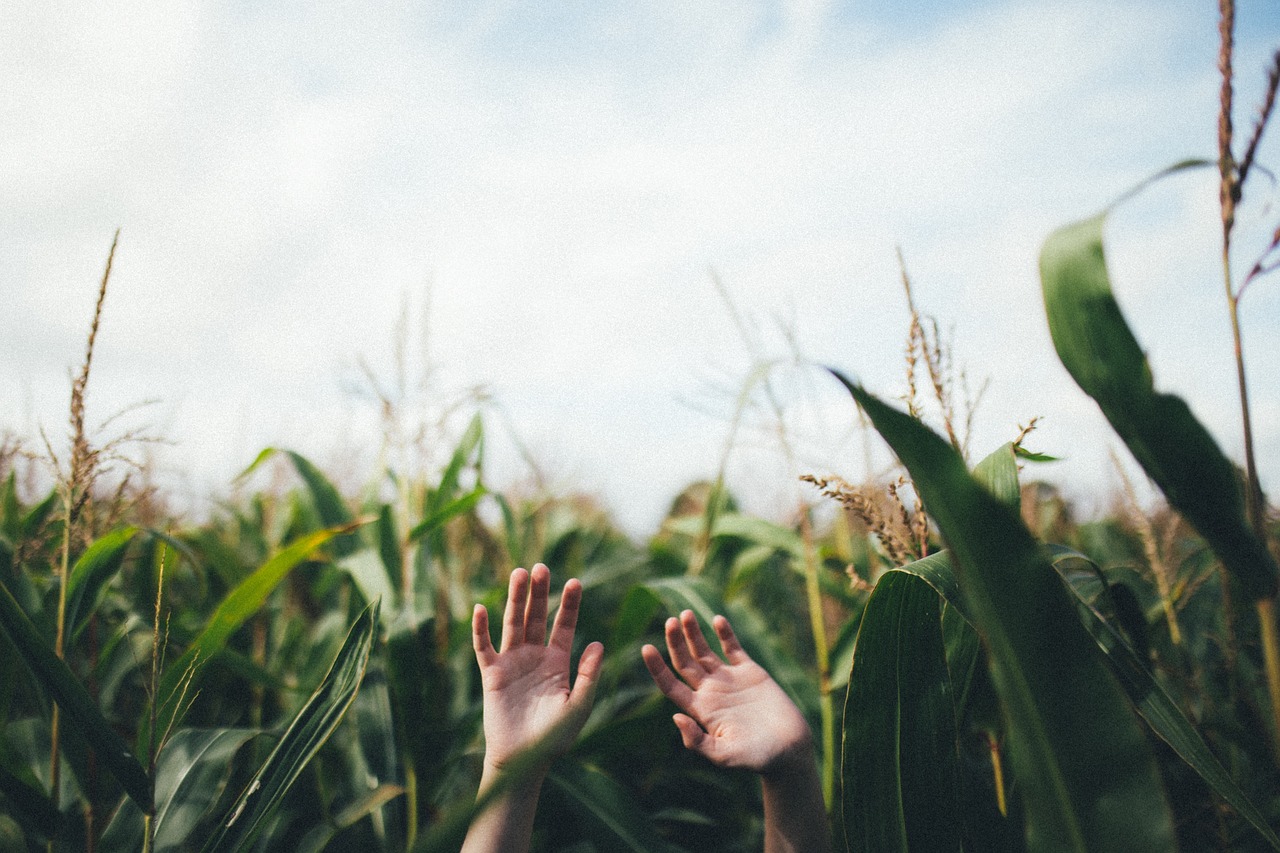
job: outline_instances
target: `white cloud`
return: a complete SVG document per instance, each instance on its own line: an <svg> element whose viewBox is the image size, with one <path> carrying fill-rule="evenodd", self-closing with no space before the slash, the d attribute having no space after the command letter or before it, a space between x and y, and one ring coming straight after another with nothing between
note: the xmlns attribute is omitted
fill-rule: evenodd
<svg viewBox="0 0 1280 853"><path fill-rule="evenodd" d="M264 443L293 443L318 456L364 423L337 379L362 354L385 366L401 297L431 288L434 351L456 385L490 384L531 439L574 465L641 532L682 480L712 471L728 421L691 416L677 401L702 394L701 378L720 368L745 371L748 358L709 279L716 269L744 311L793 323L806 355L855 370L890 397L899 390L905 317L893 248L902 244L922 306L956 329L959 358L993 382L979 437L1003 441L1032 414L1045 414L1044 450L1088 444L1105 460L1106 429L1051 356L1034 271L1039 242L1053 226L1092 211L1156 168L1188 153L1211 153L1215 102L1212 21L1187 7L1082 2L971 4L914 33L830 3L582 6L561 21L540 4L494 3L472 8L336 5L316 9L150 4L10 8L0 14L0 123L0 191L15 201L1 213L0 253L10 310L0 321L10 393L28 395L41 422L57 422L112 229L124 226L92 400L106 411L142 395L166 397L177 463L226 478ZM1220 286L1211 279L1213 191L1179 178L1120 211L1108 237L1118 288L1163 381L1203 403L1215 428L1229 430L1229 382L1221 379ZM1276 300L1260 289L1245 308L1257 376L1274 375ZM1260 383L1258 410L1266 447L1279 432L1270 386ZM1081 463L1082 480L1097 476L1097 458Z"/></svg>

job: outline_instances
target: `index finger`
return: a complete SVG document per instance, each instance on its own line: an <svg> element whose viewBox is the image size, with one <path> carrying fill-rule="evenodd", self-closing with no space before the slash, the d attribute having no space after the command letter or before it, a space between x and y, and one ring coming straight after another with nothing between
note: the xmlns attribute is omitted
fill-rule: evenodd
<svg viewBox="0 0 1280 853"><path fill-rule="evenodd" d="M646 644L641 648L642 659L660 691L683 710L689 711L694 697L693 690L686 684L675 676L663 659L660 652L652 644Z"/></svg>

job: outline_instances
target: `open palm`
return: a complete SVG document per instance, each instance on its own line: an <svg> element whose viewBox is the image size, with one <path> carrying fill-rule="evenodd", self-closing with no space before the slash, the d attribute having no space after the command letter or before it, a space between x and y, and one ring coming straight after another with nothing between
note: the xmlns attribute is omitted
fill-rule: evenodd
<svg viewBox="0 0 1280 853"><path fill-rule="evenodd" d="M573 578L566 583L548 642L547 625L550 571L540 563L530 572L517 568L511 576L499 650L495 650L490 639L487 609L477 604L473 614L473 644L481 673L484 696L484 729L486 741L486 762L499 769L521 751L552 737L553 741L543 744L553 756L568 749L589 714L593 689L604 653L600 643L591 643L581 657L575 682L570 684L570 657L582 592L581 584Z"/></svg>

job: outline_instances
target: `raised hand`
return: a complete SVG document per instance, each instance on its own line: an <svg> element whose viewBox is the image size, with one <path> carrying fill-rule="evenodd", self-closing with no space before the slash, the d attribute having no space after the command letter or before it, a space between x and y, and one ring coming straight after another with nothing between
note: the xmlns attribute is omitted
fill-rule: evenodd
<svg viewBox="0 0 1280 853"><path fill-rule="evenodd" d="M716 615L711 623L728 659L723 661L710 647L693 612L687 610L665 622L666 645L673 665L683 681L668 668L658 650L652 644L642 647L642 657L658 688L684 712L673 716L685 746L701 754L719 766L746 769L767 775L786 770L789 765L812 763L812 741L808 724L793 702L764 669L745 653L726 617Z"/></svg>
<svg viewBox="0 0 1280 853"><path fill-rule="evenodd" d="M589 715L603 656L603 647L598 641L587 646L580 659L576 678L570 686L570 658L582 591L580 582L571 578L565 585L548 642L546 625L551 574L545 565L537 564L530 573L519 567L511 575L499 650L495 650L490 639L487 609L477 603L473 613L473 645L482 676L486 769L499 770L520 751L532 746L554 732L554 741L546 745L552 758L568 749Z"/></svg>

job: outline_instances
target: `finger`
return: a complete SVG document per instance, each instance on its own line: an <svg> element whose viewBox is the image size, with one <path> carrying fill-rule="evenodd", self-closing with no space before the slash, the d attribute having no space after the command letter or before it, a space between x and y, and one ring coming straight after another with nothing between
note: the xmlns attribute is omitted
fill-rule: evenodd
<svg viewBox="0 0 1280 853"><path fill-rule="evenodd" d="M708 757L708 751L711 740L708 734L690 717L684 714L675 714L672 719L680 733L683 744L686 748Z"/></svg>
<svg viewBox="0 0 1280 853"><path fill-rule="evenodd" d="M546 639L549 590L550 586L550 571L544 564L539 563L534 566L531 573L531 589L525 619L525 641L531 644L542 645Z"/></svg>
<svg viewBox="0 0 1280 853"><path fill-rule="evenodd" d="M582 595L582 585L577 579L570 579L565 585L562 594L560 604L552 627L549 645L568 652L572 647Z"/></svg>
<svg viewBox="0 0 1280 853"><path fill-rule="evenodd" d="M721 615L717 615L712 619L712 624L723 649L727 660L731 664L738 664L752 660L743 648L727 618Z"/></svg>
<svg viewBox="0 0 1280 853"><path fill-rule="evenodd" d="M522 568L516 568L510 576L508 599L506 604L501 641L501 650L505 651L522 642L525 634L524 621L530 584L528 572Z"/></svg>
<svg viewBox="0 0 1280 853"><path fill-rule="evenodd" d="M705 676L705 671L692 655L687 641L683 635L679 619L672 617L667 619L664 628L666 642L673 667L685 680L692 688L697 689Z"/></svg>
<svg viewBox="0 0 1280 853"><path fill-rule="evenodd" d="M476 604L473 611L473 646L478 663L482 669L487 667L496 659L497 655L492 643L489 631L489 623L487 609L482 605Z"/></svg>
<svg viewBox="0 0 1280 853"><path fill-rule="evenodd" d="M689 711L694 697L693 691L668 668L659 651L652 645L646 644L641 649L642 658L655 683L661 692L683 710Z"/></svg>
<svg viewBox="0 0 1280 853"><path fill-rule="evenodd" d="M692 655L708 673L713 672L722 665L721 659L710 647L695 614L690 610L684 610L680 616L681 625L685 640Z"/></svg>
<svg viewBox="0 0 1280 853"><path fill-rule="evenodd" d="M587 646L579 660L576 676L570 693L569 704L580 710L589 710L602 666L604 652L602 644L598 642L593 642Z"/></svg>

